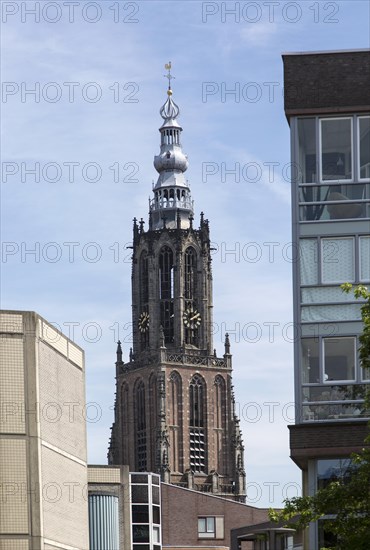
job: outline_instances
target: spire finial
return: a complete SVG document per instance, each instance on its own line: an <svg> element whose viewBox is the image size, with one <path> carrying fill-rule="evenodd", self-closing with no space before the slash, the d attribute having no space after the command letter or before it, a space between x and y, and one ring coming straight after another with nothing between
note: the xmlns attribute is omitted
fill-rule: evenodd
<svg viewBox="0 0 370 550"><path fill-rule="evenodd" d="M122 341L118 340L117 345L116 356L117 354L117 363L121 363L122 361L122 351L121 342Z"/></svg>
<svg viewBox="0 0 370 550"><path fill-rule="evenodd" d="M168 88L167 95L170 96L172 95L171 82L171 80L175 78L171 73L171 71L172 65L170 60L169 62L165 64L165 68L168 72L167 71L167 75L163 75L168 79Z"/></svg>
<svg viewBox="0 0 370 550"><path fill-rule="evenodd" d="M229 335L227 332L225 335L225 355L229 355L230 353L230 342Z"/></svg>

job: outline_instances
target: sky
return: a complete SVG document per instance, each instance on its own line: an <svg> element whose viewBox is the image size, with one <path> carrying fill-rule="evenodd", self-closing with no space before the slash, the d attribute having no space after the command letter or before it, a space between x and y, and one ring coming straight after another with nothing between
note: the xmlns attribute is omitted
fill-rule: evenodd
<svg viewBox="0 0 370 550"><path fill-rule="evenodd" d="M187 174L195 204L196 227L202 210L209 220L213 246L214 342L218 355L222 355L225 331L230 333L235 393L244 438L248 504L255 506L280 506L284 498L300 494L301 478L299 468L290 460L288 425L294 423L293 360L292 260L289 163L290 159L289 127L284 114L282 53L369 48L369 3L365 1L234 2L168 1L127 1L2 2L2 63L1 309L34 310L85 349L88 440L88 462L105 464L113 416L116 341L120 338L127 359L131 342L131 249L133 217L147 219L148 199L157 176L152 160L159 150L160 107L166 100L165 62L172 61L173 100L179 105L183 149L190 159Z"/></svg>

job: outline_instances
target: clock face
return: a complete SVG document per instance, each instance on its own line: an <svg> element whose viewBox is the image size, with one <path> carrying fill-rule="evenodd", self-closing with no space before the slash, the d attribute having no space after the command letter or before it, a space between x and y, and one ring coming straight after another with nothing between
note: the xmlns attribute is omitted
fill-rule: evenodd
<svg viewBox="0 0 370 550"><path fill-rule="evenodd" d="M184 311L183 316L183 320L185 327L191 329L195 329L199 327L201 323L201 315L196 309L188 308Z"/></svg>
<svg viewBox="0 0 370 550"><path fill-rule="evenodd" d="M143 333L148 331L149 327L149 313L144 311L140 315L138 323L139 330Z"/></svg>

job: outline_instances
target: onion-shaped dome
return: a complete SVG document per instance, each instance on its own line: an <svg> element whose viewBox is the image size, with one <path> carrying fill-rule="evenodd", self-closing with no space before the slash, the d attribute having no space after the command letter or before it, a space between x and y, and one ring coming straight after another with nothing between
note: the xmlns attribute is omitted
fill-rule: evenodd
<svg viewBox="0 0 370 550"><path fill-rule="evenodd" d="M175 119L179 116L180 112L180 110L178 106L172 99L172 90L168 89L167 93L168 97L164 105L161 107L160 112L161 117L166 121L170 119Z"/></svg>
<svg viewBox="0 0 370 550"><path fill-rule="evenodd" d="M159 155L155 156L154 161L154 166L158 173L167 170L177 170L183 172L187 170L189 164L186 156L181 149L177 148L176 149L164 151Z"/></svg>

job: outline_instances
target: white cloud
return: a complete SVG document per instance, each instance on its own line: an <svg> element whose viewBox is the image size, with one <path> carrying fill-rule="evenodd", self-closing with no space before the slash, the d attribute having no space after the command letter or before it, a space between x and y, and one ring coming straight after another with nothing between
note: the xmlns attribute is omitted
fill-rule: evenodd
<svg viewBox="0 0 370 550"><path fill-rule="evenodd" d="M240 31L240 35L243 42L249 45L254 46L259 46L264 47L269 46L271 42L276 36L278 32L278 27L276 23L267 21L261 22L251 23L247 25Z"/></svg>

